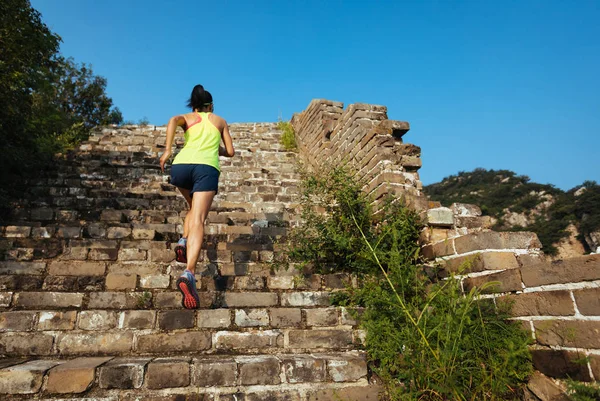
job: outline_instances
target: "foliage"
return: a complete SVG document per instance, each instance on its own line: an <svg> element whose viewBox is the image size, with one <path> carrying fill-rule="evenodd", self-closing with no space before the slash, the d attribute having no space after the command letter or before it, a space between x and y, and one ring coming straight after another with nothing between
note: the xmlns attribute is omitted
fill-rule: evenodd
<svg viewBox="0 0 600 401"><path fill-rule="evenodd" d="M61 38L49 30L42 20L39 12L32 8L29 0L5 0L0 3L0 98L0 139L4 147L4 154L0 161L0 199L7 200L10 195L9 190L17 190L15 183L23 181L22 177L49 168L54 153L63 152L73 147L86 137L90 127L103 124L118 123L123 119L120 111L112 106L112 99L106 95L106 79L95 75L89 65L77 64L72 60L62 57L58 52Z"/></svg>
<svg viewBox="0 0 600 401"><path fill-rule="evenodd" d="M371 213L369 198L360 191L361 186L342 169L333 169L328 175L307 177L301 201L305 225L292 231L289 240L289 259L303 266L310 265L317 271L348 271L358 274L360 285L335 294L334 303L352 308L365 307L359 318L360 324L367 332L365 346L374 372L384 380L389 398L393 400L495 400L516 399L532 368L528 348L530 338L517 324L507 323L507 305L495 306L491 300L480 300L480 293L475 289L467 294L462 293L459 280L453 277L439 282L424 273L425 269L420 264L418 239L420 226L418 216L400 202L388 200L376 217Z"/></svg>
<svg viewBox="0 0 600 401"><path fill-rule="evenodd" d="M569 235L567 228L570 224L575 224L583 236L600 228L600 187L593 180L566 192L551 185L544 185L530 182L529 177L516 175L514 172L506 170L494 170L476 169L471 172L461 172L456 175L444 178L441 182L427 186L424 189L431 199L439 201L446 206L454 202L473 203L480 206L483 213L496 218L498 222L493 228L497 230L530 231L537 233L545 252L552 255L557 253L556 243ZM533 222L526 227L509 225L505 222L506 212L524 213ZM541 205L547 195L551 196L552 202L548 207ZM575 196L576 191L582 187L586 187L582 194Z"/></svg>
<svg viewBox="0 0 600 401"><path fill-rule="evenodd" d="M277 124L277 128L283 132L281 139L281 142L286 150L295 150L297 147L294 130L291 122L282 121L280 120Z"/></svg>
<svg viewBox="0 0 600 401"><path fill-rule="evenodd" d="M567 383L567 393L573 401L596 401L600 400L600 386L596 384L584 383L569 380Z"/></svg>

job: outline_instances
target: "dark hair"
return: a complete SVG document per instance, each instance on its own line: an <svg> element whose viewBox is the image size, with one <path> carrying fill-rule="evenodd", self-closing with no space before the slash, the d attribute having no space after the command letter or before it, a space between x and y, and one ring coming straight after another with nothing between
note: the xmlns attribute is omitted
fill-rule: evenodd
<svg viewBox="0 0 600 401"><path fill-rule="evenodd" d="M200 109L200 110L209 105L213 102L212 95L207 91L205 91L202 85L195 85L191 93L190 98L187 103L187 106L193 109L193 110Z"/></svg>

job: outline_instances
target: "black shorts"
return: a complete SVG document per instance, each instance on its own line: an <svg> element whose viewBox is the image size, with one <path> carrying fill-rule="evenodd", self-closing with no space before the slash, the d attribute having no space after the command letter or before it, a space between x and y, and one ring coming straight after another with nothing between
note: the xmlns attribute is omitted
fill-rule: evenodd
<svg viewBox="0 0 600 401"><path fill-rule="evenodd" d="M195 192L208 192L213 191L218 192L218 183L220 172L215 167L204 164L175 164L171 166L171 184L180 188L189 190L192 195Z"/></svg>

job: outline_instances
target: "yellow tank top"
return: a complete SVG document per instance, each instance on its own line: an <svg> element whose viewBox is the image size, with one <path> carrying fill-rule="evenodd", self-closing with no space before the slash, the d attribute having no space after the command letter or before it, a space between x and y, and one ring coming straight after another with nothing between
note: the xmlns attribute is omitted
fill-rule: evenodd
<svg viewBox="0 0 600 401"><path fill-rule="evenodd" d="M218 152L221 140L221 133L209 120L210 113L202 112L197 112L198 118L194 123L190 124L184 134L185 144L183 148L175 158L172 164L204 164L212 166L220 171Z"/></svg>

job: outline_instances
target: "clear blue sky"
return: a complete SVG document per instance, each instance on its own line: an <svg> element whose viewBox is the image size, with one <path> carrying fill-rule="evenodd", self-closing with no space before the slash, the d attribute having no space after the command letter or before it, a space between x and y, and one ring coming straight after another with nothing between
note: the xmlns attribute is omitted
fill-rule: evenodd
<svg viewBox="0 0 600 401"><path fill-rule="evenodd" d="M530 176L532 180L568 189L587 180L600 180L600 0L486 1L419 0L361 1L273 1L33 0L32 5L39 10L45 23L63 38L61 53L92 65L95 73L108 78L108 92L127 120L137 121L145 117L153 124L164 125L171 115L185 112L185 102L194 84L203 84L214 96L216 112L232 123L274 121L280 116L288 120L294 112L301 112L314 97L351 103L362 102L387 105L389 118L409 121L412 128L404 140L422 147L423 167L420 171L424 185L440 181L443 177L479 167L510 170Z"/></svg>

